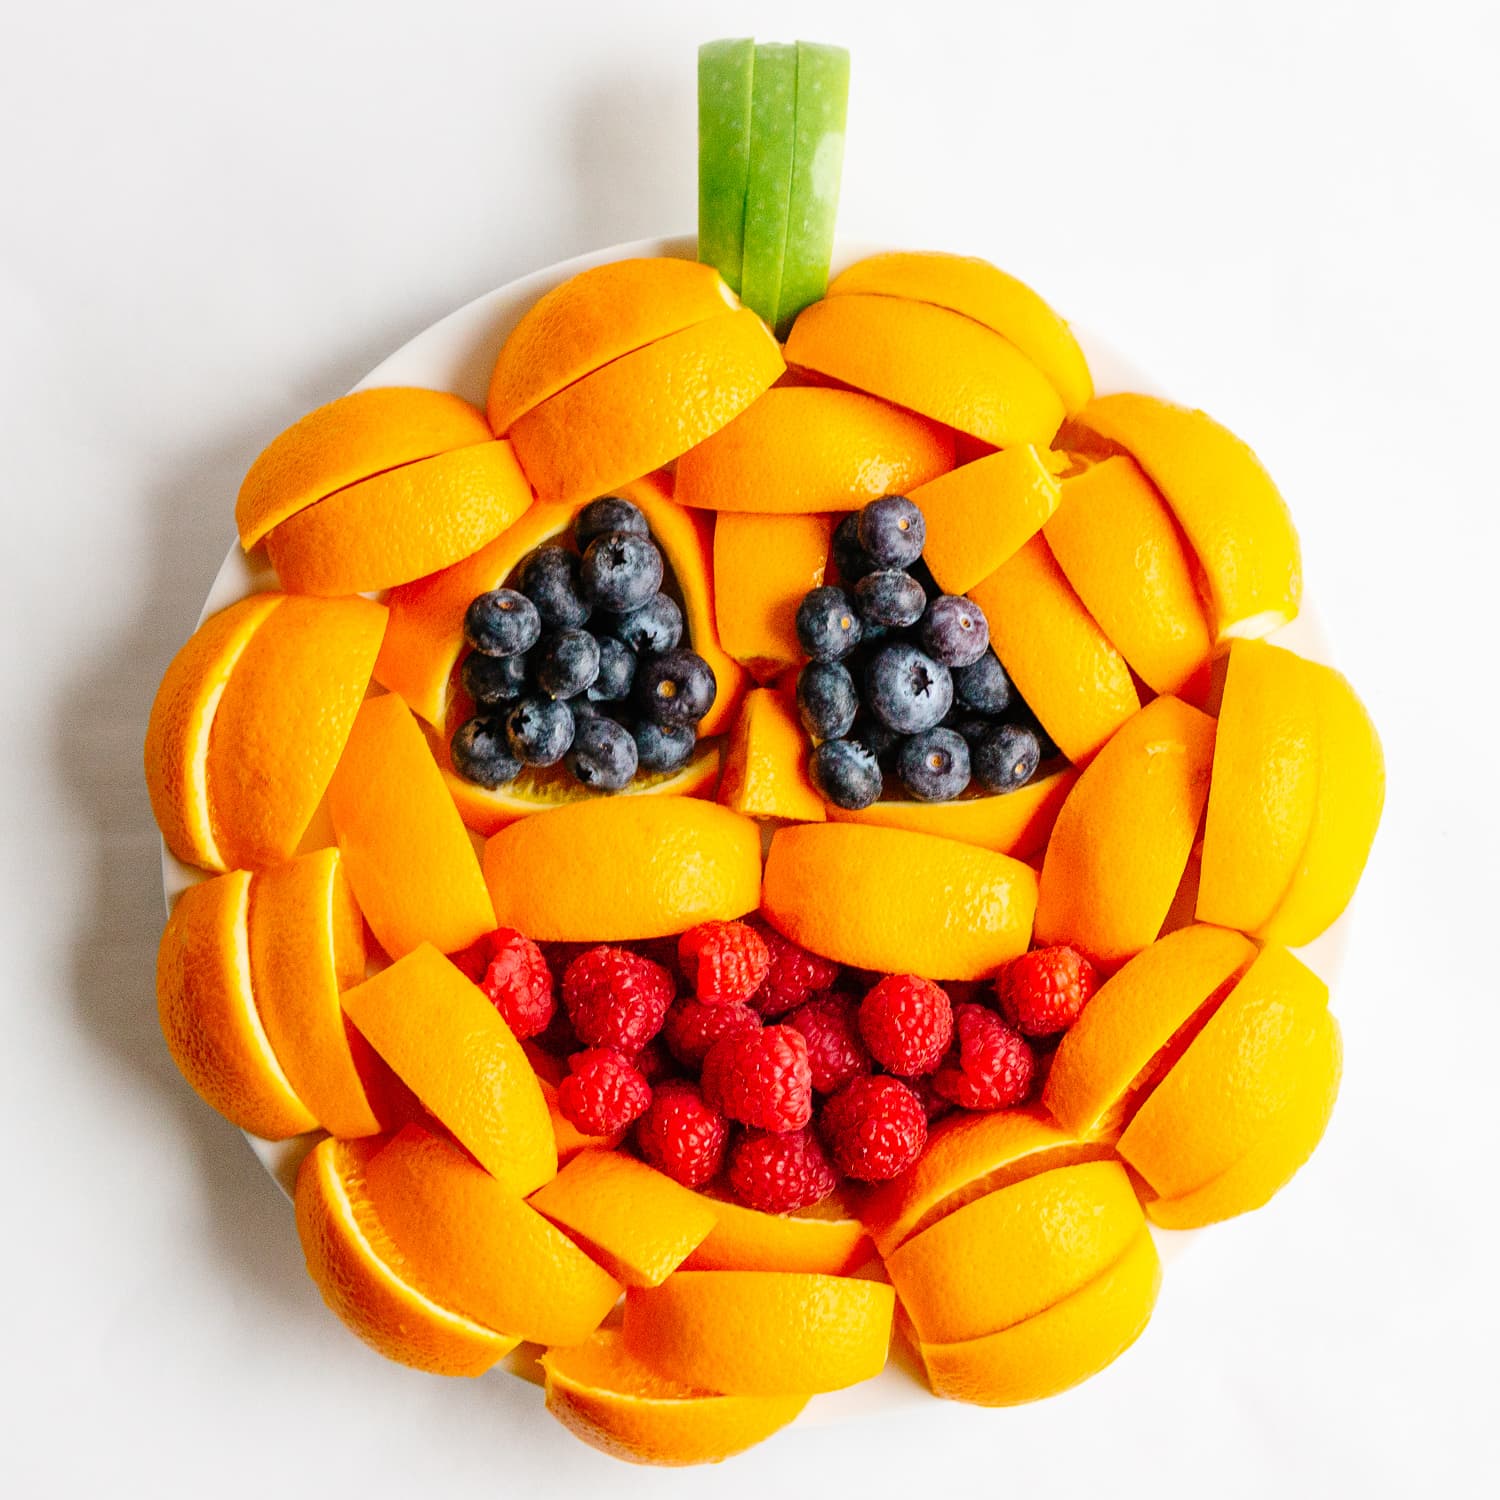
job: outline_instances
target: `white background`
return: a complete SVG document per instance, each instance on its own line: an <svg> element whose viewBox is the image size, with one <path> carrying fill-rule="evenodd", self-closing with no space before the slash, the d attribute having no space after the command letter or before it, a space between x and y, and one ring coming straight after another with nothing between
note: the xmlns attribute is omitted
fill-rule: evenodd
<svg viewBox="0 0 1500 1500"><path fill-rule="evenodd" d="M791 1493L1244 1496L1476 1494L1495 1481L1497 979L1496 594L1497 40L1492 3L1251 3L782 4L234 3L141 3L8 8L0 54L0 565L4 570L0 1094L7 1168L0 1206L0 1488L13 1495L650 1495ZM1136 1348L1092 1384L1041 1406L993 1414L934 1402L872 1425L790 1433L708 1477L613 1467L563 1434L518 1381L444 1382L385 1365L341 1330L304 1276L288 1208L238 1136L179 1083L156 1032L150 973L163 911L139 752L149 700L228 543L238 477L268 438L451 307L524 271L593 247L693 226L695 44L746 32L848 43L855 66L841 230L849 236L990 255L1252 441L1280 481L1303 531L1308 588L1385 736L1392 790L1335 1004L1348 1045L1343 1098L1316 1160L1268 1210L1216 1229L1171 1270L1153 1324Z"/></svg>

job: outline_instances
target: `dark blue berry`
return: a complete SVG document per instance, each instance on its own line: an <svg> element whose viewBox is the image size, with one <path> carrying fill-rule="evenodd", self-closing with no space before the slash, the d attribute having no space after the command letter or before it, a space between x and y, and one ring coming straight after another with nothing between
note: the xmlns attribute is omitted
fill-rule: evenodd
<svg viewBox="0 0 1500 1500"><path fill-rule="evenodd" d="M969 711L962 710L956 703L955 708L944 718L943 727L952 729L964 739L971 752L985 736L994 730L996 726L992 720L978 716Z"/></svg>
<svg viewBox="0 0 1500 1500"><path fill-rule="evenodd" d="M902 628L912 625L920 618L927 606L927 598L919 582L904 570L878 569L865 575L856 586L855 591L858 609L867 634L870 626Z"/></svg>
<svg viewBox="0 0 1500 1500"><path fill-rule="evenodd" d="M978 661L989 647L989 632L987 619L978 605L965 596L942 595L929 603L918 627L918 639L928 654L949 667L963 667Z"/></svg>
<svg viewBox="0 0 1500 1500"><path fill-rule="evenodd" d="M614 623L613 634L627 646L636 651L664 652L677 646L682 638L684 625L682 611L674 599L664 593L658 593L643 605L620 616Z"/></svg>
<svg viewBox="0 0 1500 1500"><path fill-rule="evenodd" d="M947 802L957 797L967 788L970 778L970 749L963 737L952 729L938 727L913 736L904 742L899 753L897 769L902 783L912 797L925 802Z"/></svg>
<svg viewBox="0 0 1500 1500"><path fill-rule="evenodd" d="M830 586L821 586L807 592L798 608L796 619L796 630L800 645L810 658L820 661L838 661L848 655L859 643L862 636L862 623L853 602L844 590Z"/></svg>
<svg viewBox="0 0 1500 1500"><path fill-rule="evenodd" d="M474 651L465 656L461 675L464 688L480 707L492 707L514 701L526 692L530 667L527 656L494 657Z"/></svg>
<svg viewBox="0 0 1500 1500"><path fill-rule="evenodd" d="M696 730L690 725L659 724L649 720L644 720L634 726L633 734L638 754L638 766L643 772L658 773L672 772L685 765L692 755L696 744Z"/></svg>
<svg viewBox="0 0 1500 1500"><path fill-rule="evenodd" d="M629 696L637 664L637 657L629 647L611 636L598 637L599 663L598 675L586 691L588 699L597 702L622 702Z"/></svg>
<svg viewBox="0 0 1500 1500"><path fill-rule="evenodd" d="M883 787L883 778L874 754L864 745L854 740L836 739L823 742L812 753L809 764L809 774L814 785L825 800L841 808L855 810L867 807L879 800Z"/></svg>
<svg viewBox="0 0 1500 1500"><path fill-rule="evenodd" d="M645 517L636 505L621 497L605 497L593 501L582 510L575 524L575 539L581 553L596 537L613 533L649 535L649 527Z"/></svg>
<svg viewBox="0 0 1500 1500"><path fill-rule="evenodd" d="M471 602L466 612L464 630L466 640L478 652L503 658L523 653L536 643L541 633L541 619L535 604L516 589L501 588L480 595Z"/></svg>
<svg viewBox="0 0 1500 1500"><path fill-rule="evenodd" d="M506 735L512 753L527 766L550 766L561 760L572 743L575 723L567 701L533 695L523 699L511 709L505 720Z"/></svg>
<svg viewBox="0 0 1500 1500"><path fill-rule="evenodd" d="M972 768L974 779L986 790L992 793L1006 793L1022 786L1033 776L1041 757L1037 737L1029 728L1015 724L1005 724L997 727L979 743L972 753Z"/></svg>
<svg viewBox="0 0 1500 1500"><path fill-rule="evenodd" d="M999 717L1010 707L1013 696L1012 683L994 651L987 649L978 659L954 671L954 691L956 701L980 714Z"/></svg>
<svg viewBox="0 0 1500 1500"><path fill-rule="evenodd" d="M580 571L581 587L586 598L599 608L617 613L625 613L646 604L659 590L664 577L664 564L661 553L649 537L631 533L610 533L593 539L583 554Z"/></svg>
<svg viewBox="0 0 1500 1500"><path fill-rule="evenodd" d="M643 657L638 665L632 699L644 718L660 724L694 725L713 707L718 687L713 670L703 658L691 650L680 648L663 653Z"/></svg>
<svg viewBox="0 0 1500 1500"><path fill-rule="evenodd" d="M637 745L628 731L612 720L601 716L585 717L578 723L572 744L565 757L566 767L579 783L597 791L612 793L623 790L634 777L638 762Z"/></svg>
<svg viewBox="0 0 1500 1500"><path fill-rule="evenodd" d="M564 699L575 697L591 686L598 676L601 658L600 647L595 637L584 629L561 630L546 637L538 650L534 674L537 686L550 697Z"/></svg>
<svg viewBox="0 0 1500 1500"><path fill-rule="evenodd" d="M903 734L919 733L940 723L951 707L953 690L951 674L947 666L933 659L908 643L898 642L880 648L865 672L866 701L872 712L889 728Z"/></svg>
<svg viewBox="0 0 1500 1500"><path fill-rule="evenodd" d="M877 567L903 569L914 563L921 557L925 541L925 520L919 508L905 496L889 495L868 503L859 514L857 532L859 544Z"/></svg>
<svg viewBox="0 0 1500 1500"><path fill-rule="evenodd" d="M854 722L859 705L858 695L852 675L844 663L815 662L805 664L798 676L796 694L800 720L808 734L818 740L841 738L848 733Z"/></svg>
<svg viewBox="0 0 1500 1500"><path fill-rule="evenodd" d="M578 628L587 621L592 609L580 591L579 560L576 554L559 545L549 545L535 550L522 565L518 580L518 590L533 602L544 626L554 629Z"/></svg>
<svg viewBox="0 0 1500 1500"><path fill-rule="evenodd" d="M901 746L906 738L884 724L866 709L861 708L847 737L862 744L873 753L883 770L894 771Z"/></svg>
<svg viewBox="0 0 1500 1500"><path fill-rule="evenodd" d="M467 781L492 790L513 780L521 771L522 763L510 750L503 721L497 718L475 717L464 722L453 735L450 746L453 768Z"/></svg>
<svg viewBox="0 0 1500 1500"><path fill-rule="evenodd" d="M875 564L860 544L858 537L859 515L854 512L845 516L834 530L832 541L832 556L839 579L846 589L853 589L860 579L876 568Z"/></svg>

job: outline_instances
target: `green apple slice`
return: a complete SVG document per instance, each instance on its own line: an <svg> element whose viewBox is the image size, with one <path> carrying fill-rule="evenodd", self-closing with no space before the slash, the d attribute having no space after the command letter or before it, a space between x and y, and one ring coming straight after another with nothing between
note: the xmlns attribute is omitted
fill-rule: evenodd
<svg viewBox="0 0 1500 1500"><path fill-rule="evenodd" d="M699 203L698 260L714 266L734 292L739 293L743 255L746 193L750 156L752 95L755 46L750 38L730 38L704 43L699 47L698 80Z"/></svg>
<svg viewBox="0 0 1500 1500"><path fill-rule="evenodd" d="M781 286L794 156L797 82L797 47L791 44L760 44L756 48L752 96L752 114L749 168L745 206L744 248L740 295L768 324L775 321Z"/></svg>
<svg viewBox="0 0 1500 1500"><path fill-rule="evenodd" d="M784 338L798 312L825 294L832 253L843 162L850 66L847 48L798 41L794 154L784 255L775 324L779 336Z"/></svg>

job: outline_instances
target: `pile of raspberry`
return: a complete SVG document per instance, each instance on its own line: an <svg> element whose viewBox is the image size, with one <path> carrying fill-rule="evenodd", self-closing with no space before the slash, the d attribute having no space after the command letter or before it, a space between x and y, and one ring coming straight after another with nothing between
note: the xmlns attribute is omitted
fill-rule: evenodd
<svg viewBox="0 0 1500 1500"><path fill-rule="evenodd" d="M874 975L815 956L754 920L703 923L677 938L625 945L540 945L502 928L459 957L519 1038L530 1040L566 1068L558 1088L558 1108L585 1135L631 1141L644 1160L691 1189L718 1185L747 1207L776 1214L809 1207L830 1195L844 1178L870 1184L894 1178L920 1157L932 1122L954 1109L985 1112L1021 1105L1037 1087L1055 1042L1079 1014L1099 982L1089 961L1067 946L1034 950L1008 965L993 984L940 985L911 974Z"/></svg>

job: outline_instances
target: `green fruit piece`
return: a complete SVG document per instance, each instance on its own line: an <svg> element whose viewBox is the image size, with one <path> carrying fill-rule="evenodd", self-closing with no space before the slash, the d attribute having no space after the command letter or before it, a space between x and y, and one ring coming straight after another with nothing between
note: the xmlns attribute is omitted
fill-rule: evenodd
<svg viewBox="0 0 1500 1500"><path fill-rule="evenodd" d="M774 323L781 289L796 132L797 48L790 44L764 44L757 46L753 82L751 140L745 214L741 299L768 323Z"/></svg>
<svg viewBox="0 0 1500 1500"><path fill-rule="evenodd" d="M699 47L698 80L699 200L698 259L716 268L733 291L739 293L743 253L746 192L750 157L751 111L755 46L749 37L711 41Z"/></svg>
<svg viewBox="0 0 1500 1500"><path fill-rule="evenodd" d="M781 280L775 323L779 336L784 338L798 312L825 295L832 253L843 162L850 66L848 49L798 41L795 139L788 219Z"/></svg>

